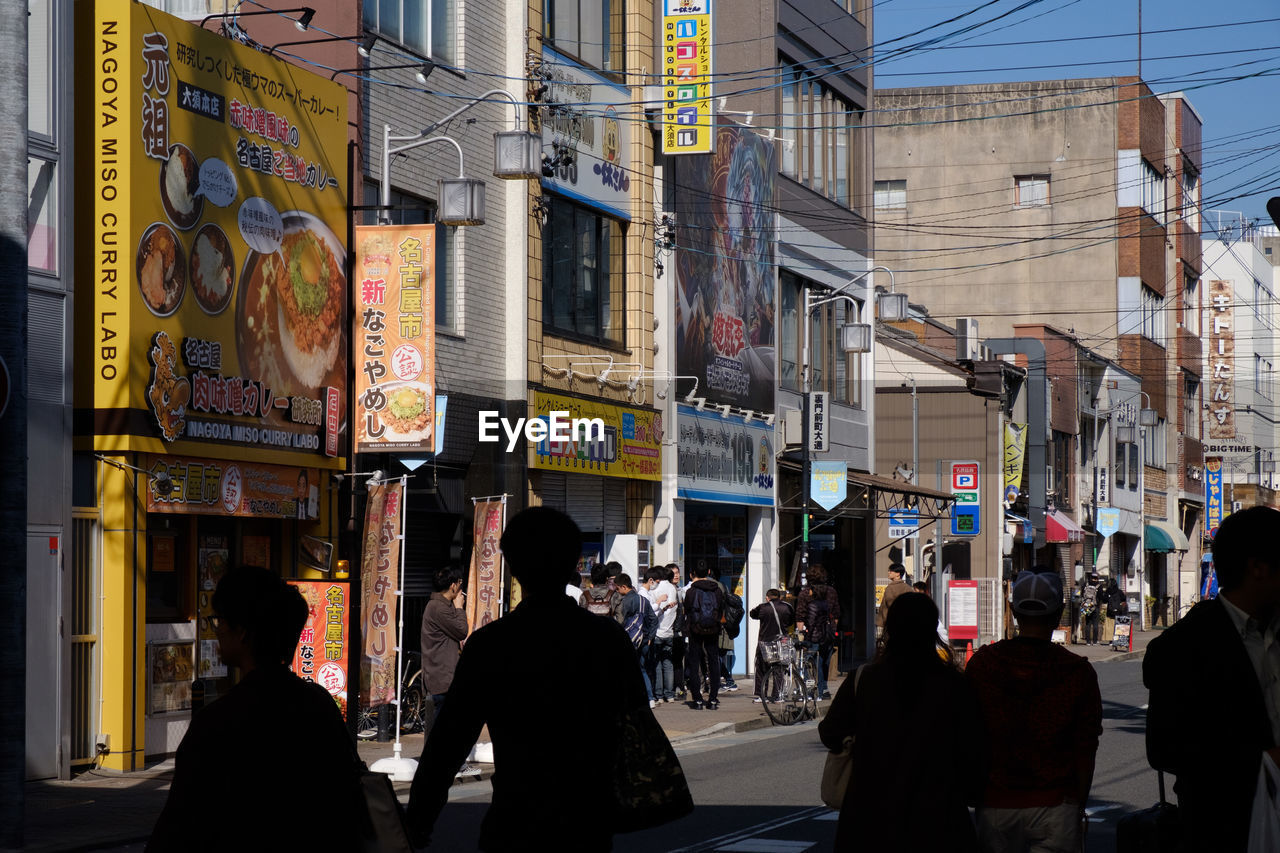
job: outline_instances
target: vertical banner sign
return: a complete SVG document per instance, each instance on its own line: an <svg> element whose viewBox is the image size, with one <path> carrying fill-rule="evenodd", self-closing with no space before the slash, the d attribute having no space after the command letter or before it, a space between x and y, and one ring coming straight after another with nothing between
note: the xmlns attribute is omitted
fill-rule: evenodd
<svg viewBox="0 0 1280 853"><path fill-rule="evenodd" d="M809 448L811 452L826 452L829 448L829 441L826 416L829 410L829 392L813 392L810 396L809 419Z"/></svg>
<svg viewBox="0 0 1280 853"><path fill-rule="evenodd" d="M1019 495L1024 466L1027 425L1011 422L1007 422L1004 428L1003 460L1004 478L1004 500L1006 504L1013 504Z"/></svg>
<svg viewBox="0 0 1280 853"><path fill-rule="evenodd" d="M978 640L978 590L979 584L977 580L950 580L948 584L947 612L948 616L948 635L951 640Z"/></svg>
<svg viewBox="0 0 1280 853"><path fill-rule="evenodd" d="M291 667L294 673L304 680L320 684L333 696L345 718L347 713L348 684L347 669L347 646L349 639L347 599L348 588L346 584L327 581L300 581L292 580L288 582L298 588L308 606L308 614Z"/></svg>
<svg viewBox="0 0 1280 853"><path fill-rule="evenodd" d="M395 626L397 575L399 556L403 486L401 481L369 485L361 573L362 590L361 617L364 646L361 664L361 699L368 707L392 702L395 694Z"/></svg>
<svg viewBox="0 0 1280 853"><path fill-rule="evenodd" d="M712 31L711 0L664 0L662 25L663 39L663 154L710 153L712 149L713 125L711 111Z"/></svg>
<svg viewBox="0 0 1280 853"><path fill-rule="evenodd" d="M500 617L502 574L502 559L499 543L505 524L505 497L500 499L479 501L475 502L473 529L473 549L468 578L467 616L471 631L481 627Z"/></svg>
<svg viewBox="0 0 1280 853"><path fill-rule="evenodd" d="M847 464L844 460L837 462L816 462L811 464L810 498L829 512L844 501L847 495Z"/></svg>
<svg viewBox="0 0 1280 853"><path fill-rule="evenodd" d="M1234 439L1236 435L1236 426L1234 422L1234 389L1235 347L1233 323L1233 288L1230 281L1211 280L1209 289L1210 311L1208 360L1210 372L1209 408L1209 439Z"/></svg>
<svg viewBox="0 0 1280 853"><path fill-rule="evenodd" d="M1223 460L1216 458L1207 458L1205 462L1206 482L1206 528L1210 537L1214 536L1224 517L1223 506Z"/></svg>
<svg viewBox="0 0 1280 853"><path fill-rule="evenodd" d="M952 510L951 534L956 535L976 535L981 532L980 499L980 464L976 461L957 461L951 463L951 491L955 500Z"/></svg>
<svg viewBox="0 0 1280 853"><path fill-rule="evenodd" d="M356 438L358 453L398 450L432 451L435 445L434 388L434 286L435 225L355 227L357 286L353 289L354 307Z"/></svg>

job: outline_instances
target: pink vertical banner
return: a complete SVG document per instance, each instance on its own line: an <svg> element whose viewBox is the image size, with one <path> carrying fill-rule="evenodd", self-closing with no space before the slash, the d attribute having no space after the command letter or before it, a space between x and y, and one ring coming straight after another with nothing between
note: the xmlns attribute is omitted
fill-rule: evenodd
<svg viewBox="0 0 1280 853"><path fill-rule="evenodd" d="M473 549L468 577L467 615L470 629L474 630L496 619L501 615L502 559L499 543L504 528L506 497L500 499L476 501L475 505L473 527Z"/></svg>
<svg viewBox="0 0 1280 853"><path fill-rule="evenodd" d="M385 704L394 700L396 687L395 660L396 593L398 581L403 482L396 482L369 484L361 570L361 619L363 642L361 662L361 700L367 707Z"/></svg>

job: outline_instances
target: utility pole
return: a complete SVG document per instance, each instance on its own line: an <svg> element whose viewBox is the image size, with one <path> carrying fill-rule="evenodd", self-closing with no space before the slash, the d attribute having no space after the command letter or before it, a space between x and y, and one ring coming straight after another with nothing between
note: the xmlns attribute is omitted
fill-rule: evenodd
<svg viewBox="0 0 1280 853"><path fill-rule="evenodd" d="M7 84L0 88L0 110L8 117L0 128L0 363L0 446L5 447L0 467L0 553L5 554L5 578L0 587L0 696L6 697L0 704L0 850L23 848L26 706L27 470L27 232L27 75L28 23L27 4L18 0L0 0L0 18L9 22L0 38L0 76Z"/></svg>

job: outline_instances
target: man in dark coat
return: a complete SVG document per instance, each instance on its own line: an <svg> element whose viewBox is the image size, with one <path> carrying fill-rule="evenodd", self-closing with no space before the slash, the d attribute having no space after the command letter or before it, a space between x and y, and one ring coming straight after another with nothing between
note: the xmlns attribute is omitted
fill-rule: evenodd
<svg viewBox="0 0 1280 853"><path fill-rule="evenodd" d="M503 555L524 593L521 603L510 613L474 631L465 644L447 700L426 741L411 788L407 820L416 847L427 846L434 823L447 802L458 769L486 724L493 743L495 760L492 801L480 825L479 848L486 851L527 850L550 845L589 853L611 849L615 744L623 711L645 706L644 685L632 643L616 620L588 612L564 595L565 582L574 576L581 551L581 533L570 518L549 507L532 507L512 516L500 541ZM548 661L573 663L572 689L548 689ZM590 721L591 736L583 735L583 721Z"/></svg>
<svg viewBox="0 0 1280 853"><path fill-rule="evenodd" d="M1226 517L1213 542L1213 555L1219 578L1220 596L1199 603L1182 619L1151 641L1144 659L1143 680L1150 693L1147 720L1147 753L1151 766L1175 775L1184 847L1189 850L1240 851L1246 850L1251 812L1263 752L1280 762L1280 646L1277 642L1277 614L1280 610L1280 549L1274 540L1280 512L1260 505Z"/></svg>
<svg viewBox="0 0 1280 853"><path fill-rule="evenodd" d="M456 569L446 568L436 572L434 578L435 591L426 605L421 624L420 637L424 683L434 705L434 710L438 712L450 687L461 651L461 644L468 634L468 625L464 609L466 593L461 590L461 574Z"/></svg>

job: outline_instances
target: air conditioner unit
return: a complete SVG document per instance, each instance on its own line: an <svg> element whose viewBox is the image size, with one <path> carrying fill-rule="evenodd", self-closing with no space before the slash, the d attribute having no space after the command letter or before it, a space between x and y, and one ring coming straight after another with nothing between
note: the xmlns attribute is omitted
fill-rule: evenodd
<svg viewBox="0 0 1280 853"><path fill-rule="evenodd" d="M800 447L803 443L803 428L800 410L788 409L783 412L783 444L787 447Z"/></svg>
<svg viewBox="0 0 1280 853"><path fill-rule="evenodd" d="M975 318L957 318L956 325L956 361L971 361L977 359L980 347L978 327L978 322Z"/></svg>
<svg viewBox="0 0 1280 853"><path fill-rule="evenodd" d="M1052 493L1056 491L1055 478L1055 472L1053 466L1046 466L1045 487L1047 493Z"/></svg>

